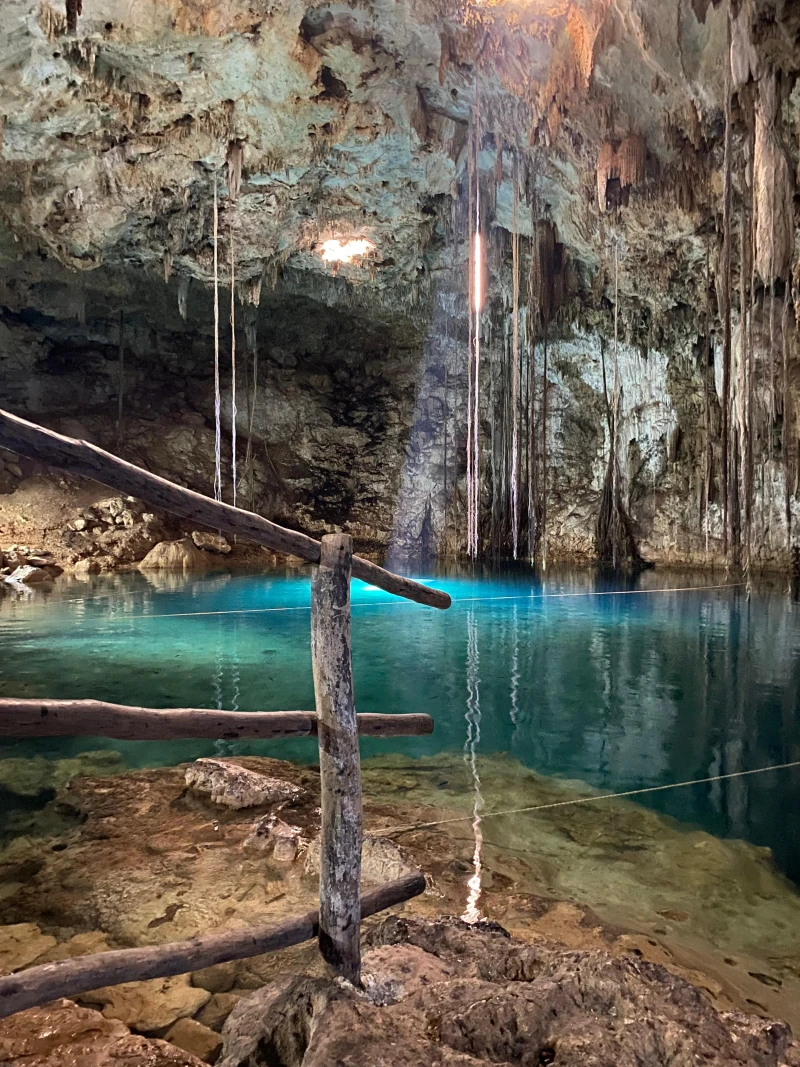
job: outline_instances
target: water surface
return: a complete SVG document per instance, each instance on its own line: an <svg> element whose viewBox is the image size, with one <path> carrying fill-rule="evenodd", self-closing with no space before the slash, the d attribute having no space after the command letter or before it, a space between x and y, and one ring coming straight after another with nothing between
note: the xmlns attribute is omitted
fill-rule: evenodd
<svg viewBox="0 0 800 1067"><path fill-rule="evenodd" d="M437 723L433 737L361 742L364 756L391 751L417 756L472 748L479 754L505 753L540 773L580 779L605 790L630 790L800 760L800 608L778 583L757 586L749 600L741 587L711 588L723 578L650 571L625 590L583 572L554 574L543 583L522 567L489 575L450 571L424 577L452 594L454 605L446 613L399 600L357 581L353 585L353 651L359 712L429 712ZM313 709L309 638L309 574L305 571L180 578L121 574L82 582L60 579L49 593L0 600L0 696L102 699L152 707L188 706L250 710ZM770 847L783 871L800 883L800 768L646 795L641 802L689 824ZM36 755L58 758L100 748L116 749L131 767L168 765L216 752L315 760L314 741L236 742L129 742L83 738L0 742L0 758Z"/></svg>

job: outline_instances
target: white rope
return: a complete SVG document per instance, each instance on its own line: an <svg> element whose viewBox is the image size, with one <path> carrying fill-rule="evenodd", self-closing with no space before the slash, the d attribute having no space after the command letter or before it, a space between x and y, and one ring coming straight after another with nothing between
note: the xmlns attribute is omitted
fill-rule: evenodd
<svg viewBox="0 0 800 1067"><path fill-rule="evenodd" d="M704 778L620 792L595 795L513 809L481 813L482 820L495 817L532 813L605 800L645 795L680 788L710 783L780 770L800 767L800 760L754 769L728 773ZM393 835L440 826L472 821L472 815L451 818L423 823L419 823L397 828L392 827L369 831L376 835Z"/></svg>
<svg viewBox="0 0 800 1067"><path fill-rule="evenodd" d="M233 229L231 225L230 236L230 260L231 282L230 322L231 330L231 415L232 437L232 503L236 508L237 500L237 419L236 384L236 348L235 325L235 258Z"/></svg>
<svg viewBox="0 0 800 1067"><path fill-rule="evenodd" d="M218 259L218 221L219 217L218 206L217 176L215 170L213 181L213 265L214 287L214 377L215 399L215 469L214 496L217 501L222 501L221 466L221 416L219 362L219 282Z"/></svg>
<svg viewBox="0 0 800 1067"><path fill-rule="evenodd" d="M602 591L532 594L505 596L461 598L452 598L451 604L465 603L469 604L479 602L557 599L583 597L590 598L594 597L644 595L691 592L702 592L743 587L746 583L738 582L698 587L677 587L665 589ZM200 612L170 613L133 616L142 619L172 618L301 611L310 611L310 605L301 605L255 609L230 609ZM352 603L350 608L417 606L404 598L388 601ZM89 600L106 600L107 596L91 598L84 598L68 601L74 603L83 603ZM120 620L111 618L105 621L111 622ZM124 619L130 619L131 615L126 615Z"/></svg>

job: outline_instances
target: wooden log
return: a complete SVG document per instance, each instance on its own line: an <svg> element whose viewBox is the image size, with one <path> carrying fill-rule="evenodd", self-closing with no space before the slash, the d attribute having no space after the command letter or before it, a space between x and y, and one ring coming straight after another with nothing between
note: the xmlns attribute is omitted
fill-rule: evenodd
<svg viewBox="0 0 800 1067"><path fill-rule="evenodd" d="M212 499L146 471L87 442L65 437L0 409L0 446L75 474L95 480L121 493L134 496L151 506L230 535L245 537L276 552L298 556L314 564L320 560L320 543L309 536L282 527L260 516ZM390 572L360 557L353 557L352 569L353 576L398 596L441 609L449 608L451 601L449 595Z"/></svg>
<svg viewBox="0 0 800 1067"><path fill-rule="evenodd" d="M74 737L81 736L106 737L123 740L167 740L187 738L234 739L274 739L317 735L317 713L309 711L237 712L200 709L156 709L126 706L94 700L65 700L0 698L0 737ZM433 733L433 720L426 714L387 715L366 714L356 717L359 736L380 737L418 736Z"/></svg>
<svg viewBox="0 0 800 1067"><path fill-rule="evenodd" d="M69 997L110 985L173 976L227 962L272 952L313 939L318 934L318 912L310 911L305 915L268 926L260 926L198 936L190 940L149 947L115 950L36 966L0 979L0 1018L63 997ZM365 893L361 903L361 919L418 896L425 890L425 877L420 873L414 873Z"/></svg>
<svg viewBox="0 0 800 1067"><path fill-rule="evenodd" d="M319 942L321 954L334 971L356 985L360 984L360 946L359 905L362 835L362 806L360 765L352 672L350 610L350 589L352 538L345 534L331 534L322 538L321 559L312 579L311 638L313 672L318 723L321 792L320 917Z"/></svg>

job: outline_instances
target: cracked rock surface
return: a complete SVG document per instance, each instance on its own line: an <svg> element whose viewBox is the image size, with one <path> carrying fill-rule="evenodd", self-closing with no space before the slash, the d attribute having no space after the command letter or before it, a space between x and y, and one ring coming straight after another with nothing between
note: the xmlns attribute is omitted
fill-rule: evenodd
<svg viewBox="0 0 800 1067"><path fill-rule="evenodd" d="M316 1067L342 1065L466 1067L486 1063L532 1067L545 1063L570 1067L686 1067L701 1063L719 1067L793 1067L800 1062L800 1050L785 1025L738 1014L717 1012L695 988L657 965L631 957L613 957L603 951L566 951L546 941L529 945L515 941L497 924L486 923L471 927L455 919L426 920L391 917L373 931L371 942L379 947L365 955L363 965L369 987L382 989L379 1002L337 981L301 977L280 979L239 1002L224 1026L223 1067Z"/></svg>

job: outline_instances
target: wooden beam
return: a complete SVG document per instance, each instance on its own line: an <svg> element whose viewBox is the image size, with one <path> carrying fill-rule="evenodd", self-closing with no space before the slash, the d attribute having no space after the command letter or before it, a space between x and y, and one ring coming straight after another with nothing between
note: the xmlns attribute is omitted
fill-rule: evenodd
<svg viewBox="0 0 800 1067"><path fill-rule="evenodd" d="M318 934L318 912L310 911L305 915L268 926L253 927L199 936L190 940L149 947L115 950L36 966L0 979L0 1018L63 997L70 997L106 986L183 974L222 963L272 952L313 939ZM425 877L420 873L414 873L365 893L361 902L361 919L420 895L425 890Z"/></svg>
<svg viewBox="0 0 800 1067"><path fill-rule="evenodd" d="M89 443L58 434L0 409L0 446L75 474L95 480L121 493L133 496L153 507L166 511L195 523L235 536L245 537L276 552L298 556L312 563L320 560L320 543L309 536L282 527L260 516L214 500L144 470ZM390 572L373 563L356 556L353 560L352 572L355 577L400 597L442 609L449 607L451 602L449 595Z"/></svg>
<svg viewBox="0 0 800 1067"><path fill-rule="evenodd" d="M96 700L65 700L0 698L0 737L105 737L123 740L167 740L187 738L234 739L274 739L317 735L318 719L314 711L239 712L198 709L156 709L125 706ZM365 714L357 716L358 735L372 737L418 736L432 733L434 724L430 716L423 714L386 715Z"/></svg>
<svg viewBox="0 0 800 1067"><path fill-rule="evenodd" d="M360 985L360 886L362 831L361 775L352 672L350 602L352 538L345 534L332 534L322 538L320 562L312 578L311 645L316 706L317 710L321 788L320 909L319 946L322 956L335 972L356 985Z"/></svg>

